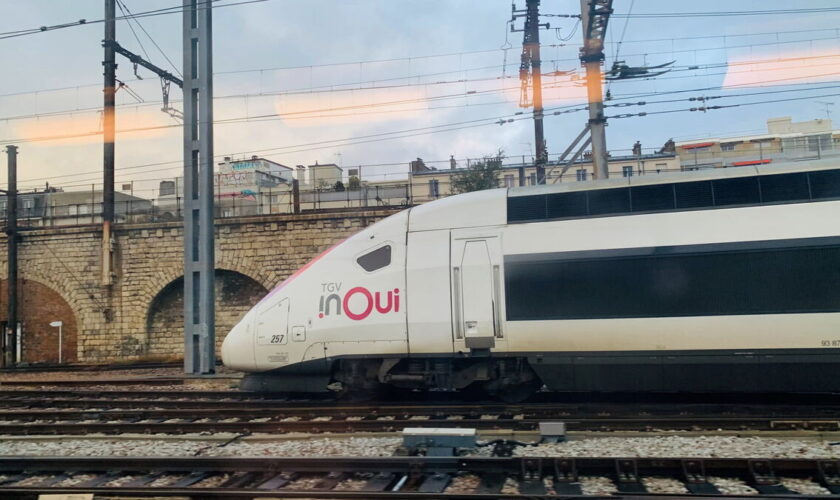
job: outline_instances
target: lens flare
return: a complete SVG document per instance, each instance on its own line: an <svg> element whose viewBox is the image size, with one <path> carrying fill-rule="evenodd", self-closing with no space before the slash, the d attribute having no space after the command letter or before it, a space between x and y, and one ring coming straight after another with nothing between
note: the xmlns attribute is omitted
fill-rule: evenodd
<svg viewBox="0 0 840 500"><path fill-rule="evenodd" d="M758 58L752 57L734 58L729 61L726 76L722 85L723 88L736 88L775 85L783 85L835 81L840 79L840 69L836 69L840 63L840 52L836 49L827 49L822 51L816 50L803 51L799 53L791 52L786 54L782 57L770 58Z"/></svg>

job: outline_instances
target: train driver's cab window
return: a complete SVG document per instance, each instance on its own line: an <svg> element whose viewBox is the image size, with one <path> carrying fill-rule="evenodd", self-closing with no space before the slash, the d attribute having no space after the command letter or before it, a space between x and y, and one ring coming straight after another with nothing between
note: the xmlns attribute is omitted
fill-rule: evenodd
<svg viewBox="0 0 840 500"><path fill-rule="evenodd" d="M391 261L391 245L385 245L363 255L357 258L357 262L365 271L370 272L376 271L389 265Z"/></svg>

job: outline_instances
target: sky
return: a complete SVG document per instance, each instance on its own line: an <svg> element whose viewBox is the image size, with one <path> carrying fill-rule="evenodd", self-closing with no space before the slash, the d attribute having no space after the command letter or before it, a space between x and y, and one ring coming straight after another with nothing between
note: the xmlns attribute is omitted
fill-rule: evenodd
<svg viewBox="0 0 840 500"><path fill-rule="evenodd" d="M431 166L447 167L451 155L460 163L500 151L515 161L533 156L534 140L530 108L520 107L519 60L523 33L508 31L512 4L506 0L270 0L231 6L243 0L225 0L214 3L215 156L259 156L291 166L335 162L345 169L361 167L364 180L404 179L410 161L421 157ZM708 1L616 0L606 39L606 68L619 59L634 67L673 62L673 71L657 78L609 83L608 117L645 112L649 115L609 119L606 142L613 154L626 154L637 139L649 153L670 138L678 140L762 133L768 118L787 115L798 121L829 117L837 100L840 52L840 12L774 15L648 18L641 14L769 10L837 7L832 0L768 0ZM19 145L19 189L51 185L75 190L101 186L102 154L101 131L103 23L89 24L0 39L0 59L5 64L0 84L0 145ZM161 110L161 81L141 67L136 76L131 64L118 56L117 78L127 85L117 92L116 186L134 181L134 194L154 198L160 181L180 175L182 150L180 121ZM582 37L574 18L555 16L579 13L579 0L541 0L541 12L551 27L541 31L543 70L543 76L546 138L550 159L561 153L587 123L578 52ZM181 13L117 22L117 39L124 47L171 71L181 70ZM103 17L103 0L0 0L0 33ZM121 0L133 14L180 5L179 0ZM691 97L716 97L707 104L742 106L703 112L656 113L699 106ZM173 86L170 105L181 110L181 92ZM0 187L6 187L5 169L0 169Z"/></svg>

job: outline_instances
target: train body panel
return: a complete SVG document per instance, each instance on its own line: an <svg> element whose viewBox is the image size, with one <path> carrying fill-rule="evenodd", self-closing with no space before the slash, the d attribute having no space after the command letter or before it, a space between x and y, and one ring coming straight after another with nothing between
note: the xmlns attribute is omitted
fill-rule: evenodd
<svg viewBox="0 0 840 500"><path fill-rule="evenodd" d="M482 383L488 392L516 397L543 383L558 390L840 390L840 290L840 169L820 163L774 169L758 168L508 190L500 189L455 196L410 209L369 227L323 254L273 291L235 327L223 344L224 363L244 371L273 373L287 381L281 386L320 387L332 382L369 388L369 381L407 387L456 389Z"/></svg>
<svg viewBox="0 0 840 500"><path fill-rule="evenodd" d="M410 344L411 355L434 354L452 355L453 349L452 321L451 308L449 263L450 259L450 231L443 229L408 233L408 245L406 267L407 288L412 291L406 295L406 305Z"/></svg>

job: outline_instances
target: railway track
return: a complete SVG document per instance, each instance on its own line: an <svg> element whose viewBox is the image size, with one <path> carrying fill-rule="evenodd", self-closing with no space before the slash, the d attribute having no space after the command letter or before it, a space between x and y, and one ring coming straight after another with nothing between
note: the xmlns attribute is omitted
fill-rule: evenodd
<svg viewBox="0 0 840 500"><path fill-rule="evenodd" d="M181 458L126 458L0 457L0 498L36 498L38 494L92 493L99 495L210 498L280 497L285 498L446 499L553 498L602 492L594 498L613 492L612 498L713 497L729 492L735 483L759 496L802 498L795 489L805 488L824 494L823 498L840 497L840 461L800 459L592 458L476 458L452 457L230 458L201 457ZM662 480L670 483L670 495L660 493Z"/></svg>
<svg viewBox="0 0 840 500"><path fill-rule="evenodd" d="M569 430L591 431L638 430L774 430L803 429L825 431L840 431L840 405L785 405L574 403L527 403L512 405L485 402L459 403L440 401L405 403L351 404L332 401L274 399L233 392L189 393L182 392L160 393L113 392L101 393L71 392L36 393L22 391L0 395L0 435L63 435L139 433L177 434L211 432L251 433L324 432L392 432L408 427L466 427L479 429L534 430L543 421L565 421Z"/></svg>

